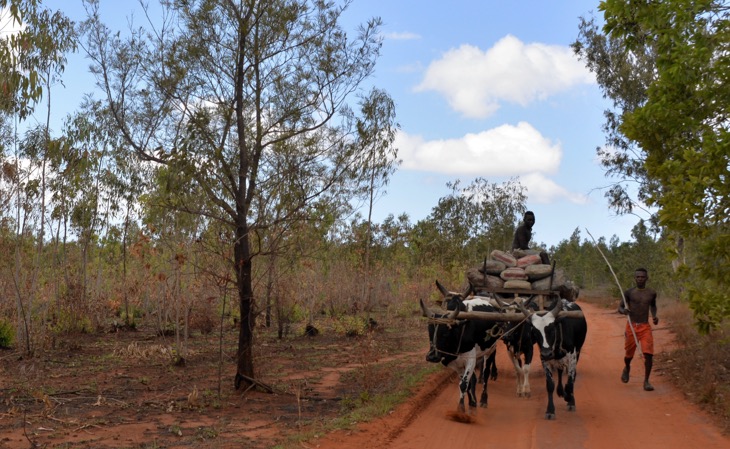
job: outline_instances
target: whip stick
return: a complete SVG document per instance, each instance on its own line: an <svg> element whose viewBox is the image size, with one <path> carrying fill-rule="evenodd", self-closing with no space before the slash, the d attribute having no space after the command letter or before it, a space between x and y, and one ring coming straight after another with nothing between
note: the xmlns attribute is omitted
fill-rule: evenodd
<svg viewBox="0 0 730 449"><path fill-rule="evenodd" d="M609 261L601 250L596 240L588 230L586 227L586 231L591 238L595 242L595 247L601 255L607 264L615 280L621 294L621 297L624 308L624 310L628 310L628 305L626 299L624 295L624 291L619 282L618 278L613 269ZM643 354L641 350L640 342L639 342L634 328L631 322L630 316L627 312L627 320L640 356L643 358Z"/></svg>

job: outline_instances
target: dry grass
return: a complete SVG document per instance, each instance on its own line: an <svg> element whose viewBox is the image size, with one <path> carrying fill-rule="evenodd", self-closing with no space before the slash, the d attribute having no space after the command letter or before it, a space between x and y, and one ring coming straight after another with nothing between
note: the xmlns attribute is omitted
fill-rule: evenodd
<svg viewBox="0 0 730 449"><path fill-rule="evenodd" d="M689 400L698 404L714 416L725 434L730 434L730 323L726 323L721 328L709 335L700 335L694 327L692 313L684 303L673 302L664 306L663 315L676 335L679 347L669 355L673 361L668 370L674 383L684 391Z"/></svg>
<svg viewBox="0 0 730 449"><path fill-rule="evenodd" d="M321 315L314 323L321 331L317 337L304 336L304 324L293 326L291 335L279 340L276 328L257 328L254 354L258 380L274 389L272 394L259 389L233 390L238 329L229 323L223 328L222 354L217 333L196 332L189 337L186 365L173 364L178 356L173 339L157 333L156 323L138 319L137 330L92 334L77 333L61 336L56 347L39 351L32 357L25 357L17 350L0 350L0 447L194 447L198 448L245 447L253 449L303 447L299 441L336 429L343 429L391 412L417 390L424 380L441 367L423 362L427 344L425 323L414 305L406 316L395 316L384 311L371 315L378 325L354 336L348 331L363 320L333 320ZM93 426L93 432L78 432L86 426Z"/></svg>

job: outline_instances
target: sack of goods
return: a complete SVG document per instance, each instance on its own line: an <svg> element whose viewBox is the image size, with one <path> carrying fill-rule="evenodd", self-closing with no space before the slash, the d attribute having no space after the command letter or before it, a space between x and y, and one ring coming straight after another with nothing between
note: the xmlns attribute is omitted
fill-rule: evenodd
<svg viewBox="0 0 730 449"><path fill-rule="evenodd" d="M552 278L552 284L551 282L551 278L548 276L542 279L538 280L532 282L532 288L535 290L546 290L550 289L555 290L561 286L565 285L566 281L566 277L564 271L560 268L556 269Z"/></svg>
<svg viewBox="0 0 730 449"><path fill-rule="evenodd" d="M517 267L525 267L540 263L541 261L539 254L534 254L532 255L527 255L517 259L516 264Z"/></svg>
<svg viewBox="0 0 730 449"><path fill-rule="evenodd" d="M543 264L538 251L532 250L516 250L509 252L494 249L490 254L490 258L483 263L467 270L467 277L470 284L474 289L483 289L494 290L503 289L530 290L546 290L559 291L561 297L568 299L577 297L579 291L566 277L563 269L555 269L554 274L552 264ZM569 292L564 294L563 291Z"/></svg>
<svg viewBox="0 0 730 449"><path fill-rule="evenodd" d="M499 276L500 274L506 267L504 263L497 260L486 260L484 264L478 268L479 272L486 274L492 275Z"/></svg>
<svg viewBox="0 0 730 449"><path fill-rule="evenodd" d="M467 277L471 286L476 289L481 288L496 289L503 288L504 281L498 276L487 274L486 275L482 273L483 267L474 267L467 270Z"/></svg>
<svg viewBox="0 0 730 449"><path fill-rule="evenodd" d="M551 274L552 270L552 266L549 264L542 264L538 263L538 264L529 265L525 267L525 271L530 281L534 282L535 281L546 278Z"/></svg>
<svg viewBox="0 0 730 449"><path fill-rule="evenodd" d="M504 288L509 289L517 289L530 290L531 288L531 284L529 281L521 280L510 280L504 282Z"/></svg>
<svg viewBox="0 0 730 449"><path fill-rule="evenodd" d="M499 261L505 264L507 268L511 267L515 267L517 264L517 259L510 253L498 250L493 250L490 255L491 259Z"/></svg>
<svg viewBox="0 0 730 449"><path fill-rule="evenodd" d="M524 269L519 267L511 267L505 269L500 275L501 278L506 281L513 280L527 281L528 277Z"/></svg>

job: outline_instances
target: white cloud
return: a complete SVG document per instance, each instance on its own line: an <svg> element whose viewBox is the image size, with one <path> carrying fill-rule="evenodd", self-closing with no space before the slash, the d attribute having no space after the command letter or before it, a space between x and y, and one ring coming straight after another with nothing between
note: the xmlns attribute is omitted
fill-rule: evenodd
<svg viewBox="0 0 730 449"><path fill-rule="evenodd" d="M401 170L423 171L456 176L477 177L519 177L522 184L527 188L530 201L537 203L550 203L560 199L565 199L572 203L583 204L587 202L587 196L571 192L552 180L547 176L557 173L562 157L562 148L540 134L536 129L526 122L521 122L516 125L505 125L475 134L471 133L459 138L428 141L417 135L411 135L401 130L396 137L395 145L398 149L398 156L402 161Z"/></svg>
<svg viewBox="0 0 730 449"><path fill-rule="evenodd" d="M431 171L446 174L457 174L487 176L514 176L535 172L554 173L558 169L562 155L562 150L559 144L553 144L528 123L520 122L517 126L505 125L475 134L471 133L457 139L425 141L422 137L410 135L402 131L398 134L395 144L399 151L399 156L403 161L402 168L410 170Z"/></svg>
<svg viewBox="0 0 730 449"><path fill-rule="evenodd" d="M546 177L541 173L531 173L524 176L520 177L519 182L527 188L527 193L530 203L545 204L549 204L561 199L565 199L574 204L586 204L590 201L586 195L569 191L552 180Z"/></svg>
<svg viewBox="0 0 730 449"><path fill-rule="evenodd" d="M416 87L416 91L436 91L443 95L452 108L468 117L479 118L488 117L498 110L501 102L510 102L525 106L536 100L543 100L554 94L567 90L575 85L595 83L595 78L574 55L570 47L535 43L525 44L515 37L508 34L485 52L474 46L466 44L445 53L441 59L431 62L425 73L423 81Z"/></svg>

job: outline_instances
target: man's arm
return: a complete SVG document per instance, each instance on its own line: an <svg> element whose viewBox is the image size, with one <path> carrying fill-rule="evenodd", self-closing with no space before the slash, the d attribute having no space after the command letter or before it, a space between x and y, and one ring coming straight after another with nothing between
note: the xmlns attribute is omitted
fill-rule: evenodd
<svg viewBox="0 0 730 449"><path fill-rule="evenodd" d="M656 303L657 295L658 294L654 293L650 305L650 312L652 316L653 323L654 325L658 325L659 320L657 316L657 308Z"/></svg>
<svg viewBox="0 0 730 449"><path fill-rule="evenodd" d="M619 303L618 313L625 315L628 315L630 312L630 306L629 308L630 303L631 289L627 290L623 293L623 297L625 300L625 304L623 300Z"/></svg>

